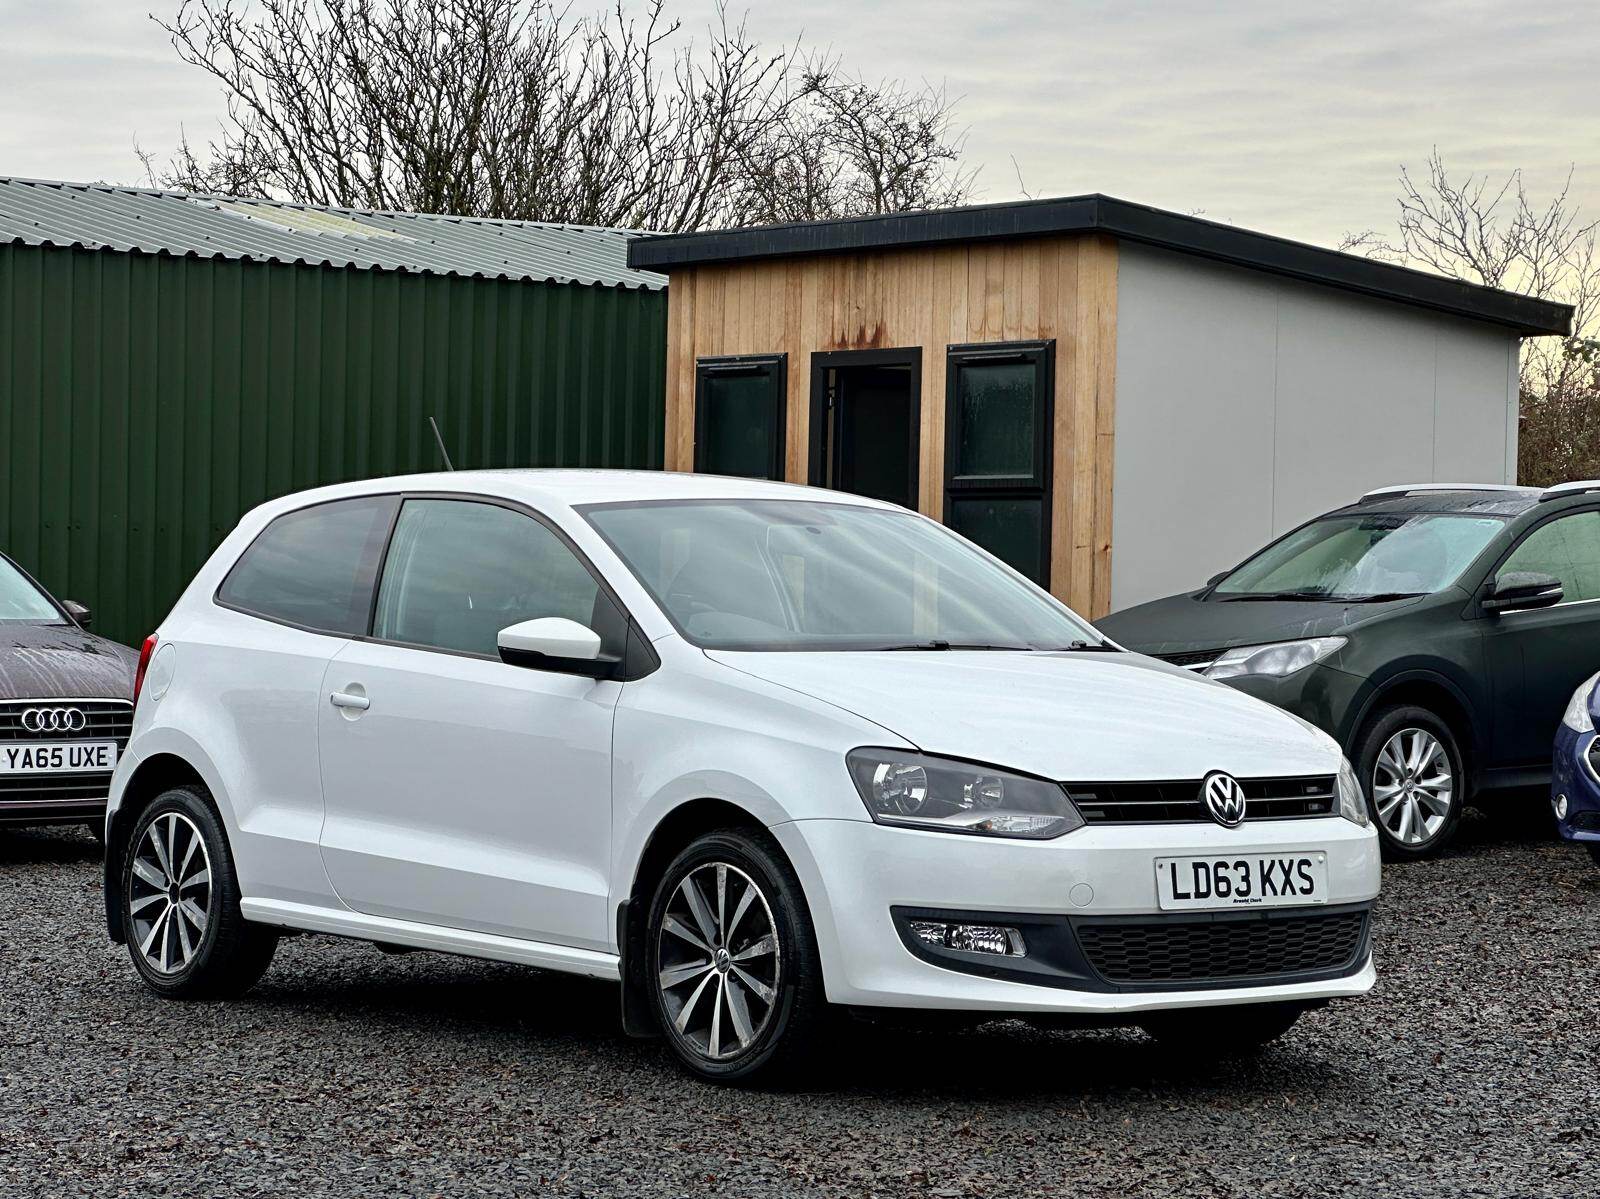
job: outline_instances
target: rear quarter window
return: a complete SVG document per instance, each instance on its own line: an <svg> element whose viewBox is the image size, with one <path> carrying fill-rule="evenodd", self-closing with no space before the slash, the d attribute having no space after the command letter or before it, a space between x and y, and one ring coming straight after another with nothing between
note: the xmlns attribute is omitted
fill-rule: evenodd
<svg viewBox="0 0 1600 1199"><path fill-rule="evenodd" d="M316 631L356 636L366 631L378 567L398 503L396 496L376 496L329 502L286 513L273 520L253 541L228 574L215 596L220 604L246 613Z"/></svg>

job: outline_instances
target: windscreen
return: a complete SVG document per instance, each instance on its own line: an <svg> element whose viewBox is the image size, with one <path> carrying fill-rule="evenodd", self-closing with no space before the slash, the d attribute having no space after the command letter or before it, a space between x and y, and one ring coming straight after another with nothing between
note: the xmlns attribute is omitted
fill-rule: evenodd
<svg viewBox="0 0 1600 1199"><path fill-rule="evenodd" d="M36 623L64 623L61 614L50 600L7 560L0 557L0 621Z"/></svg>
<svg viewBox="0 0 1600 1199"><path fill-rule="evenodd" d="M1434 593L1452 584L1504 526L1501 518L1449 513L1336 515L1312 522L1265 549L1218 583L1211 593L1216 598L1367 600Z"/></svg>
<svg viewBox="0 0 1600 1199"><path fill-rule="evenodd" d="M813 501L651 501L586 507L581 510L690 641L707 648L741 650L872 650L910 648L1061 649L1102 639L1056 600L991 560L955 534L910 512Z"/></svg>

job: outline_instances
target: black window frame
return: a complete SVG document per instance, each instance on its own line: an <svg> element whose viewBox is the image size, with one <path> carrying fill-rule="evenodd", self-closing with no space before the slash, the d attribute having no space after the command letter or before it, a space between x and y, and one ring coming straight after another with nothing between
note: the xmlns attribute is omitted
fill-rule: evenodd
<svg viewBox="0 0 1600 1199"><path fill-rule="evenodd" d="M922 382L923 346L909 346L878 349L815 352L810 355L810 395L807 481L812 486L840 490L842 494L855 494L832 487L828 479L838 474L840 444L836 437L830 456L827 443L827 422L829 407L827 376L830 370L849 367L902 366L910 368L910 434L909 445L911 510L918 510L921 486Z"/></svg>
<svg viewBox="0 0 1600 1199"><path fill-rule="evenodd" d="M788 400L787 353L773 353L700 357L695 360L693 467L694 473L709 473L705 463L705 446L706 382L712 377L772 372L775 385L775 410L768 450L769 474L763 477L772 481L783 481L786 473L787 419Z"/></svg>
<svg viewBox="0 0 1600 1199"><path fill-rule="evenodd" d="M502 507L531 518L554 534L586 569L617 610L624 630L623 662L614 680L622 683L644 677L659 667L660 659L620 595L570 534L546 514L520 501L484 493L442 490L408 490L363 493L326 499L278 513L250 542L251 547L281 517L348 500L387 499L394 501L376 565L369 582L367 613L362 632L355 634L310 627L241 607L220 599L221 588L251 548L247 546L234 561L212 595L213 604L245 616L323 636L482 661L499 661L498 656L374 637L380 583L385 572L400 513L406 500L453 500Z"/></svg>
<svg viewBox="0 0 1600 1199"><path fill-rule="evenodd" d="M953 344L946 346L945 445L944 449L942 521L951 528L956 502L962 499L1039 499L1041 507L1039 560L1043 577L1034 581L1049 591L1052 572L1053 447L1055 419L1055 339ZM1031 362L1035 365L1036 391L1034 410L1033 469L1030 475L972 477L956 474L961 428L958 384L960 369L967 364Z"/></svg>

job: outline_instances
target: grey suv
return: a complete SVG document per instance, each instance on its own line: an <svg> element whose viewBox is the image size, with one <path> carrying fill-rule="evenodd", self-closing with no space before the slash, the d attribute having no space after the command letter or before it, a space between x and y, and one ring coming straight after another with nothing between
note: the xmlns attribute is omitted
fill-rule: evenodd
<svg viewBox="0 0 1600 1199"><path fill-rule="evenodd" d="M1478 790L1542 784L1549 779L1552 736L1572 690L1600 665L1600 482L1587 480L1546 489L1466 484L1433 484L1384 488L1302 525L1200 588L1111 614L1098 627L1127 647L1194 669L1292 711L1335 736L1357 768L1389 857L1423 857L1450 840L1465 802Z"/></svg>

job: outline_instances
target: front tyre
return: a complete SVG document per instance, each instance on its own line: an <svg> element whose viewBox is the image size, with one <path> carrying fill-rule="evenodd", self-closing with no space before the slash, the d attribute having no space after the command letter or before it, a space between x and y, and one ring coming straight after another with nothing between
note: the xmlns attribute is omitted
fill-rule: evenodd
<svg viewBox="0 0 1600 1199"><path fill-rule="evenodd" d="M704 835L681 852L662 875L651 904L647 937L650 993L657 1020L676 1055L693 1073L712 1081L737 1082L760 1074L768 1078L793 1072L826 1008L812 922L797 878L776 844L763 834L743 829L726 829Z"/></svg>
<svg viewBox="0 0 1600 1199"><path fill-rule="evenodd" d="M1383 855L1390 860L1415 860L1435 855L1453 838L1466 802L1466 780L1462 755L1450 727L1436 714L1419 706L1400 704L1381 709L1365 725L1355 747L1354 763L1379 833Z"/></svg>
<svg viewBox="0 0 1600 1199"><path fill-rule="evenodd" d="M1219 1058L1253 1055L1283 1035L1295 1024L1304 1010L1301 1005L1292 1003L1269 1003L1186 1009L1154 1013L1140 1021L1140 1027L1154 1039L1189 1056Z"/></svg>
<svg viewBox="0 0 1600 1199"><path fill-rule="evenodd" d="M208 796L198 787L181 786L164 792L142 813L125 848L121 877L123 926L131 959L145 985L168 998L220 998L238 995L258 981L271 962L277 943L276 933L245 921L239 910L240 891L224 830Z"/></svg>

